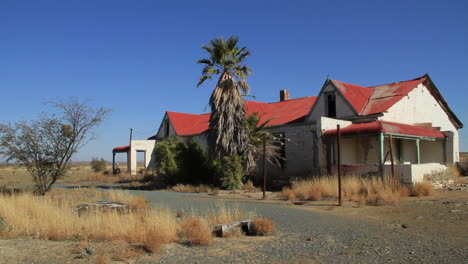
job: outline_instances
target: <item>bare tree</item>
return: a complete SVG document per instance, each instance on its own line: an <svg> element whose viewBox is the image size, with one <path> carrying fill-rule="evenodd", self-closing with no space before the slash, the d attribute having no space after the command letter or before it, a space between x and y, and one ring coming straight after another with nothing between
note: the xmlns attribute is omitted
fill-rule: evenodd
<svg viewBox="0 0 468 264"><path fill-rule="evenodd" d="M87 105L85 101L80 101L75 99L64 100L49 103L58 110L58 114L41 114L38 120L29 121L23 121L16 123L0 124L0 153L9 161L13 161L18 162L25 166L28 171L31 175L35 184L35 192L39 195L44 195L59 178L63 176L68 168L69 162L74 154L89 142L95 138L94 129L102 123L110 111L109 109L101 108L93 108Z"/></svg>

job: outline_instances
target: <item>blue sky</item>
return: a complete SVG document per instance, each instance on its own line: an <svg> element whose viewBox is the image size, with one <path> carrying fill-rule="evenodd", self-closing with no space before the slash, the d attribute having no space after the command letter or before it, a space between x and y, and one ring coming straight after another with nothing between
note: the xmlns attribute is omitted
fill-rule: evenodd
<svg viewBox="0 0 468 264"><path fill-rule="evenodd" d="M128 144L129 128L134 128L134 138L144 139L156 132L165 110L196 113L204 112L215 82L206 82L201 88L195 88L202 69L195 61L205 56L200 47L214 37L234 35L240 36L240 46L247 46L254 54L246 61L255 74L247 79L258 101L270 102L278 100L279 90L289 88L292 98L317 95L327 76L349 83L368 86L410 79L428 73L462 122L468 124L467 90L468 80L468 1L224 1L99 1L16 1L1 0L0 5L0 122L34 119L42 111L48 110L42 101L73 96L92 99L92 105L114 109L107 121L99 130L99 137L75 155L74 161L89 160L94 156L110 160L112 147ZM468 151L468 133L464 128L461 132L461 151Z"/></svg>

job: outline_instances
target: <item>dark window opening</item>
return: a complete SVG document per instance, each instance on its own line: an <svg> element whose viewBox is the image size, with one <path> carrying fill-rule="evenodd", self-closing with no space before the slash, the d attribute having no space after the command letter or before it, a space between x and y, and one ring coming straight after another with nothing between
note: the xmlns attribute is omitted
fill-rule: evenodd
<svg viewBox="0 0 468 264"><path fill-rule="evenodd" d="M285 133L275 133L277 134L273 134L273 135L275 139L273 142L273 146L274 144L277 148L276 152L277 151L279 155L279 160L278 160L280 168L284 169L286 164L286 148L285 146L286 142Z"/></svg>
<svg viewBox="0 0 468 264"><path fill-rule="evenodd" d="M169 135L169 131L170 125L169 127L169 122L167 119L165 122L165 137L168 137Z"/></svg>
<svg viewBox="0 0 468 264"><path fill-rule="evenodd" d="M402 164L404 163L403 150L403 144L402 139L397 138L396 140L395 138L395 151L396 163L398 164Z"/></svg>
<svg viewBox="0 0 468 264"><path fill-rule="evenodd" d="M327 117L336 117L336 98L334 93L329 93L327 94L326 95L326 106L327 114L326 112Z"/></svg>

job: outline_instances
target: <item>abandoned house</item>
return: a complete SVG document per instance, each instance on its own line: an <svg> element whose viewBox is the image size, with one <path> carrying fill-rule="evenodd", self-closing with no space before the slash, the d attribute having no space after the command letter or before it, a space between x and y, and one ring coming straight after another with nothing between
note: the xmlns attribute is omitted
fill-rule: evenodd
<svg viewBox="0 0 468 264"><path fill-rule="evenodd" d="M369 87L350 84L330 79L326 80L318 96L290 99L288 90L280 90L280 101L272 103L246 101L247 114L256 112L261 118L260 122L271 119L268 129L273 135L280 135L285 139L280 152L284 159L280 166L269 165L268 174L270 179L278 181L286 181L296 177L321 174L334 174L337 162L336 129L340 124L342 170L345 174L366 175L388 174L390 169L389 144L391 135L396 174L400 181L407 183L422 181L425 174L443 171L459 160L459 137L458 130L464 126L450 108L428 74L416 79ZM192 114L167 111L156 134L145 140L131 140L130 145L113 149L114 161L116 153L127 153L128 172L136 173L136 153L140 151L145 152L145 168L150 169L155 167L153 150L156 142L169 137L178 136L188 139L193 139L206 148L207 146L206 135L210 114Z"/></svg>

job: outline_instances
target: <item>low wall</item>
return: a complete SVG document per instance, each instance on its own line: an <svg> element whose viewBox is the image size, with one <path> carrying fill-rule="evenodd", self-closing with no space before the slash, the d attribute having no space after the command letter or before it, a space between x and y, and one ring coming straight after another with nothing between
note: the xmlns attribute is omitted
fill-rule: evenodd
<svg viewBox="0 0 468 264"><path fill-rule="evenodd" d="M446 166L438 163L427 163L423 164L398 164L394 165L395 171L395 175L398 181L406 184L410 184L423 181L424 179L424 175L438 173L442 172L446 170ZM349 164L347 165L342 165L341 170L343 176L351 175L366 176L381 176L380 168L378 164ZM383 167L383 175L392 175L391 165L385 164ZM333 174L337 174L337 166L333 166L332 171Z"/></svg>
<svg viewBox="0 0 468 264"><path fill-rule="evenodd" d="M443 172L447 169L446 165L444 165L437 163L426 163L422 164L412 164L411 167L411 171L412 179L413 183L420 182L424 181L424 176L430 174L437 174Z"/></svg>

